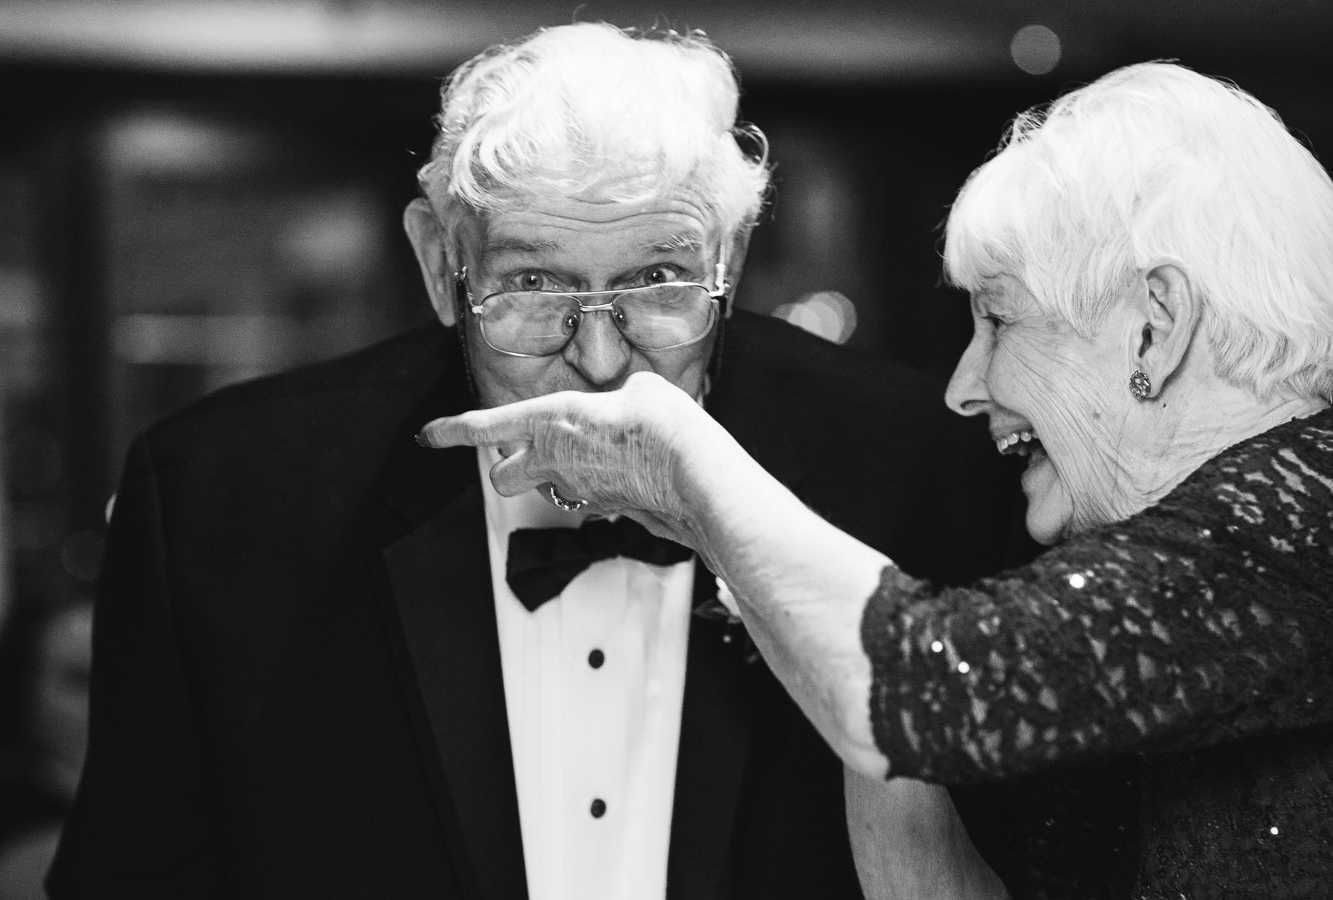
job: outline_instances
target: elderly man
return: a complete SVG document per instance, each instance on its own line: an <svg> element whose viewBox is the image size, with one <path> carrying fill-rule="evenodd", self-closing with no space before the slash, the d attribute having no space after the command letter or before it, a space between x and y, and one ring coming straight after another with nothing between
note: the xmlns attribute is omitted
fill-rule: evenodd
<svg viewBox="0 0 1333 900"><path fill-rule="evenodd" d="M485 476L497 458L465 449L433 454L410 439L421 423L452 412L560 391L614 390L636 371L654 370L705 403L757 457L829 517L926 572L963 579L995 563L1008 511L965 503L995 464L956 456L973 443L948 416L931 381L862 361L779 322L731 312L731 300L768 178L764 160L746 156L736 138L737 85L726 57L699 35L631 33L582 23L544 31L515 46L492 48L457 70L443 91L438 137L405 221L438 322L341 361L225 390L147 432L132 447L115 513L98 611L90 752L77 804L48 884L54 897L96 896L673 898L857 896L837 762L725 617L711 613L715 579L681 547L653 538L627 520L592 520L551 487L516 498L500 497Z"/></svg>

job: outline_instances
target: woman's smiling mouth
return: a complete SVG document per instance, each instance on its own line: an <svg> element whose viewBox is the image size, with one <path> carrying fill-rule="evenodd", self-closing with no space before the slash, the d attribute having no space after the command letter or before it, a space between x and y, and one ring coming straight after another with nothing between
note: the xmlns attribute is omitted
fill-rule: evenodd
<svg viewBox="0 0 1333 900"><path fill-rule="evenodd" d="M1036 437L1032 429L1027 427L1010 431L994 438L994 442L997 450L1001 455L1017 455L1026 457L1033 451L1041 448L1041 443Z"/></svg>

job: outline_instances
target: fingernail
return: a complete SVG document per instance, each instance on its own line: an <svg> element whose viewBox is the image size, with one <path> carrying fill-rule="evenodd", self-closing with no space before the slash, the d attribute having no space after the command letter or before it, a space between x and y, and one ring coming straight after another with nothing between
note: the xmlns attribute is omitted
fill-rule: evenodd
<svg viewBox="0 0 1333 900"><path fill-rule="evenodd" d="M429 448L431 446L425 436L424 432L418 432L413 437L414 442L420 447Z"/></svg>

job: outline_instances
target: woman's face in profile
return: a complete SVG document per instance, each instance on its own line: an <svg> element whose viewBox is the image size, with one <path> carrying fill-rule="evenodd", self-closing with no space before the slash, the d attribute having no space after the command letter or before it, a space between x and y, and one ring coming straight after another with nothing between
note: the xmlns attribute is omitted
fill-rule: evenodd
<svg viewBox="0 0 1333 900"><path fill-rule="evenodd" d="M1128 373L1120 334L1122 317L1113 311L1095 334L1083 338L1063 317L1043 311L1027 288L1016 277L1002 275L992 278L970 296L975 332L951 379L946 398L952 409L964 415L987 413L998 453L1026 456L1028 464L1020 479L1028 502L1026 525L1034 540L1051 545L1072 534L1124 517L1127 484L1134 480L1123 452L1124 422L1132 399L1127 388Z"/></svg>

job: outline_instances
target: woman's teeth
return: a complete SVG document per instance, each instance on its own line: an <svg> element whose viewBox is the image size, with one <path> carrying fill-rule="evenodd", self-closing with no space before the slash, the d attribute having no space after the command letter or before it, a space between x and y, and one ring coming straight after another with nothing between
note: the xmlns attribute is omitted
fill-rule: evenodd
<svg viewBox="0 0 1333 900"><path fill-rule="evenodd" d="M1033 433L1027 430L1010 434L995 441L997 451L1002 454L1015 454L1027 456L1032 448L1032 443L1035 439Z"/></svg>

